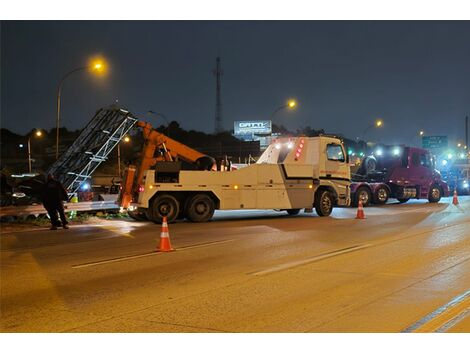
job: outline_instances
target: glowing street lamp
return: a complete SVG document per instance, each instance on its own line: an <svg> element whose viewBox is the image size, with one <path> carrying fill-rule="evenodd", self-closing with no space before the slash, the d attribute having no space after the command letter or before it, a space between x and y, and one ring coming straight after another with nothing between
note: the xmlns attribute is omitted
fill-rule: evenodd
<svg viewBox="0 0 470 352"><path fill-rule="evenodd" d="M60 118L61 94L62 86L66 78L73 74L73 73L85 70L88 70L93 73L99 75L103 74L105 71L107 66L104 60L100 58L96 58L91 60L87 66L85 66L76 68L66 73L59 82L57 93L57 105L56 128L56 160L59 156L59 138Z"/></svg>
<svg viewBox="0 0 470 352"><path fill-rule="evenodd" d="M286 103L280 106L273 111L270 117L271 120L273 120L274 116L280 111L286 109L292 110L296 109L298 104L296 100L294 99L288 99Z"/></svg>
<svg viewBox="0 0 470 352"><path fill-rule="evenodd" d="M117 144L117 149L118 167L118 174L120 178L121 176L121 156L120 143ZM131 140L129 136L126 136L121 140L125 143L129 143Z"/></svg>
<svg viewBox="0 0 470 352"><path fill-rule="evenodd" d="M422 130L419 131L419 136L423 136L424 135L424 131Z"/></svg>
<svg viewBox="0 0 470 352"><path fill-rule="evenodd" d="M377 128L382 128L383 126L383 120L381 119L376 119L374 123L368 126L364 131L361 139L364 141L365 136L368 131L372 128L374 127ZM365 140L365 149L367 148L367 143ZM366 150L364 150L364 154L366 151Z"/></svg>
<svg viewBox="0 0 470 352"><path fill-rule="evenodd" d="M27 143L28 153L28 159L29 173L33 172L32 171L32 167L31 148L31 135L28 139ZM34 135L37 137L41 137L43 134L43 132L39 129L35 131L33 135ZM20 147L21 149L21 145L20 143Z"/></svg>

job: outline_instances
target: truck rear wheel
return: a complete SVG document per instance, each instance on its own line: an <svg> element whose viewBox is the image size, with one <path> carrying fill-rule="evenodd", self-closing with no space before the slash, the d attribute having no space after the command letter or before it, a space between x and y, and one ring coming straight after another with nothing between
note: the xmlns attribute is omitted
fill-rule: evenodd
<svg viewBox="0 0 470 352"><path fill-rule="evenodd" d="M331 214L333 207L333 202L332 197L329 191L324 189L320 189L322 190L317 191L314 204L315 205L315 209L318 215L322 217L324 216L328 216Z"/></svg>
<svg viewBox="0 0 470 352"><path fill-rule="evenodd" d="M213 199L209 195L203 194L197 194L190 199L187 204L187 210L186 214L189 220L193 222L204 222L209 221L212 217L214 213L215 209L215 205Z"/></svg>
<svg viewBox="0 0 470 352"><path fill-rule="evenodd" d="M359 200L361 201L363 206L365 207L369 205L370 204L371 194L370 190L365 186L360 186L356 191L353 198L353 206L358 206L359 202Z"/></svg>
<svg viewBox="0 0 470 352"><path fill-rule="evenodd" d="M150 219L157 224L161 224L165 215L168 222L173 222L177 217L179 213L179 203L177 199L171 195L167 194L162 195L158 196L152 201L151 211L149 211Z"/></svg>
<svg viewBox="0 0 470 352"><path fill-rule="evenodd" d="M382 205L386 203L389 197L389 192L386 186L379 186L375 191L373 197L373 201L375 204Z"/></svg>
<svg viewBox="0 0 470 352"><path fill-rule="evenodd" d="M439 187L435 185L430 188L428 198L429 202L434 203L436 203L440 201L441 197L441 191Z"/></svg>

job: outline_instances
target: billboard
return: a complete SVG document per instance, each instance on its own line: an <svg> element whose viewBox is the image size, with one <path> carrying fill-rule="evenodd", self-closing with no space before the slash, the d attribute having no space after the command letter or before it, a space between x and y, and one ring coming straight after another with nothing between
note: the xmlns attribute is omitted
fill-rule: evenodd
<svg viewBox="0 0 470 352"><path fill-rule="evenodd" d="M271 120L251 120L247 121L234 121L234 135L253 135L257 134L262 135L268 135L272 133L272 125Z"/></svg>
<svg viewBox="0 0 470 352"><path fill-rule="evenodd" d="M447 136L423 136L422 139L422 147L428 149L438 149L447 148L448 145Z"/></svg>

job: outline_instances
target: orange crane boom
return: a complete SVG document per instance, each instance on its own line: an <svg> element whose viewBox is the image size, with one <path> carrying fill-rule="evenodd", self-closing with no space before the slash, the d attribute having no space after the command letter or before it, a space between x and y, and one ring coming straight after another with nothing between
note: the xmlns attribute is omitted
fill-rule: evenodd
<svg viewBox="0 0 470 352"><path fill-rule="evenodd" d="M130 165L127 167L121 192L120 201L120 206L127 208L132 200L133 193L138 190L139 185L141 185L145 171L151 169L159 161L172 161L176 159L180 159L192 164L198 164L199 169L213 169L213 159L153 129L150 123L139 121L135 124L143 130L144 143L139 166ZM156 151L162 149L164 153L159 153L155 155Z"/></svg>

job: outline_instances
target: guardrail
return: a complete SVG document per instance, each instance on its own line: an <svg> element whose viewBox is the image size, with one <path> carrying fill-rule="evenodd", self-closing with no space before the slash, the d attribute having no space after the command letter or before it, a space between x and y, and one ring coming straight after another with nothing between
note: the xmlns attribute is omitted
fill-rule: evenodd
<svg viewBox="0 0 470 352"><path fill-rule="evenodd" d="M94 211L115 210L119 210L119 205L117 205L114 200L110 201L93 201L87 202L69 203L65 203L64 207L66 212L77 211ZM0 207L0 217L7 216L26 216L31 215L36 216L44 214L47 214L47 212L41 203L37 205L15 206L10 206Z"/></svg>

